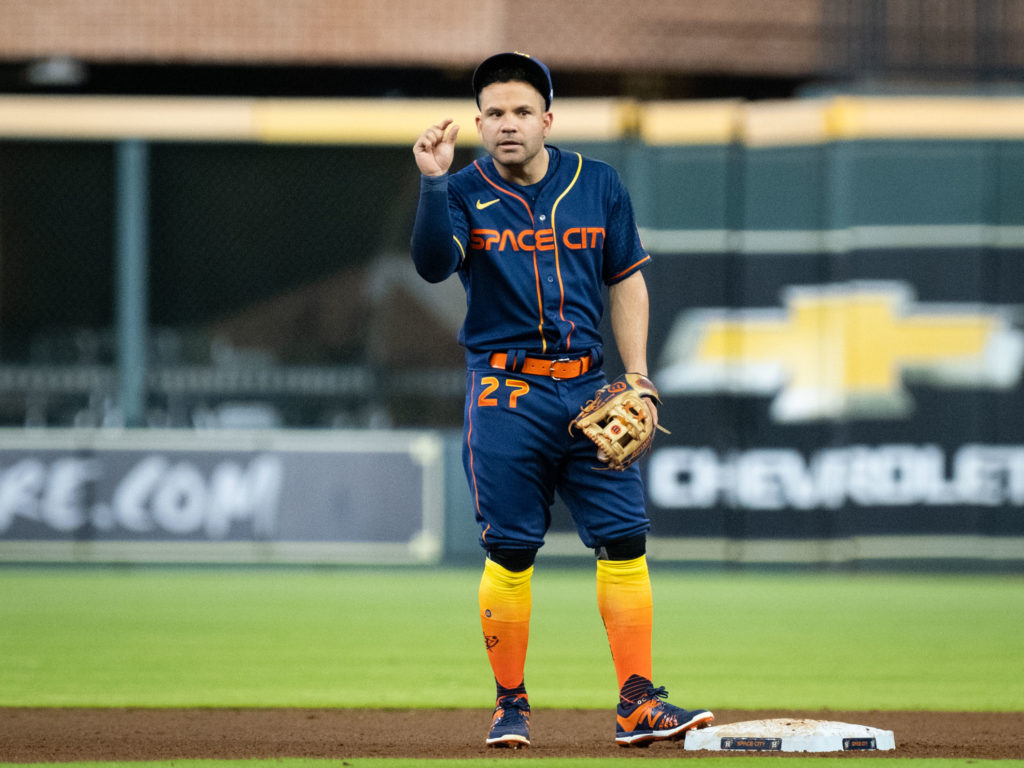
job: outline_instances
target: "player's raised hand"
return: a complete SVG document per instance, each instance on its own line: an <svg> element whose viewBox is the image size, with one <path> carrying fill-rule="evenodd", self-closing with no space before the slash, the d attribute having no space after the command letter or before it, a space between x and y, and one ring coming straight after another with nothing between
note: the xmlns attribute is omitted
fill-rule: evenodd
<svg viewBox="0 0 1024 768"><path fill-rule="evenodd" d="M421 173L428 176L439 176L447 173L453 161L455 143L460 127L450 118L446 118L439 123L428 128L422 133L414 145L413 152L418 167Z"/></svg>

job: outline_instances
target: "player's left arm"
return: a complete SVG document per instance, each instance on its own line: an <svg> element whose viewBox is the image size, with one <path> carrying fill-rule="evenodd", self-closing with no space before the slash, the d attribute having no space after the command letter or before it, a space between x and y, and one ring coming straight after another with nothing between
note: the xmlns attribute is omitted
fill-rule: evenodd
<svg viewBox="0 0 1024 768"><path fill-rule="evenodd" d="M646 348L649 318L649 299L645 280L641 271L637 271L620 281L609 286L610 316L615 342L626 371L648 375Z"/></svg>
<svg viewBox="0 0 1024 768"><path fill-rule="evenodd" d="M609 310L612 329L618 351L626 372L633 372L648 376L647 357L647 343L649 319L649 298L645 280L641 271L637 270L624 279L609 286ZM656 426L658 415L656 403L649 398L645 398L650 408Z"/></svg>

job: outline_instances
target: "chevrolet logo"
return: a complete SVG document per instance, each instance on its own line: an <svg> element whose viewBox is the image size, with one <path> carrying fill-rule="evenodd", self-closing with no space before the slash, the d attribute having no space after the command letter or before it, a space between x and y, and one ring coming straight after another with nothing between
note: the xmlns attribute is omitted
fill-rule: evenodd
<svg viewBox="0 0 1024 768"><path fill-rule="evenodd" d="M940 387L1012 388L1018 382L1024 362L1024 334L1012 325L1017 308L975 304L917 304L910 286L900 282L855 282L805 287L791 287L783 293L784 308L698 310L684 313L676 322L663 352L661 369L655 378L662 394L717 392L775 395L771 408L773 418L784 423L856 416L900 416L909 413L913 405L903 383L911 382Z"/></svg>

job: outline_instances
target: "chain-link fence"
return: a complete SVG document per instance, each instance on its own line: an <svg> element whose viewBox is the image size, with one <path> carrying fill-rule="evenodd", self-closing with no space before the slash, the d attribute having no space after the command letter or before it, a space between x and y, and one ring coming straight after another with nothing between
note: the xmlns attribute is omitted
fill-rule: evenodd
<svg viewBox="0 0 1024 768"><path fill-rule="evenodd" d="M435 290L418 279L408 258L408 240L418 192L418 176L408 148L184 142L151 144L148 153L148 252L146 258L146 424L164 426L451 426L461 415L462 359L454 339L460 314L452 309L444 287ZM123 420L118 379L116 201L116 144L102 142L0 141L0 425L113 425Z"/></svg>

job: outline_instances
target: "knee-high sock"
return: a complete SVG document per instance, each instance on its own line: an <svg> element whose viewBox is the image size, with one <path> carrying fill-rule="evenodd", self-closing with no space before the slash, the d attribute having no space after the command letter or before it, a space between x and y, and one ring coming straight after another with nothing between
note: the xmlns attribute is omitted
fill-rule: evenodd
<svg viewBox="0 0 1024 768"><path fill-rule="evenodd" d="M629 676L638 675L650 680L652 676L652 648L653 600L646 556L622 561L597 560L597 598L599 610L606 629L620 690Z"/></svg>
<svg viewBox="0 0 1024 768"><path fill-rule="evenodd" d="M524 669L529 635L531 607L531 581L533 567L517 572L511 571L488 559L485 566L479 589L479 604L481 623L488 655L499 693L525 693Z"/></svg>

